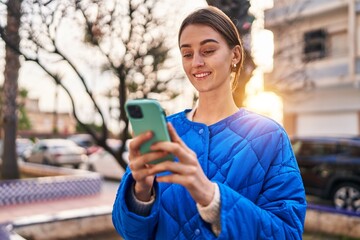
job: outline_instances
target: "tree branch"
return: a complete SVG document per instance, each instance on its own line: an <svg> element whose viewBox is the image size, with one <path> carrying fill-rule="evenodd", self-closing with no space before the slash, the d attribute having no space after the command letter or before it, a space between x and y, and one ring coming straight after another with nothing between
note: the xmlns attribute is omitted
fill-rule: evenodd
<svg viewBox="0 0 360 240"><path fill-rule="evenodd" d="M26 61L29 61L34 62L39 66L51 77L52 77L56 84L60 85L62 87L69 97L71 102L72 108L72 112L75 118L79 124L85 128L94 138L96 137L96 133L79 119L76 111L75 104L74 100L68 89L63 85L61 81L57 75L53 73L40 62L38 58L30 58L19 49L16 47L9 41L4 33L4 28L0 26L0 35L3 40L6 44L9 47L15 52L20 55L23 56Z"/></svg>

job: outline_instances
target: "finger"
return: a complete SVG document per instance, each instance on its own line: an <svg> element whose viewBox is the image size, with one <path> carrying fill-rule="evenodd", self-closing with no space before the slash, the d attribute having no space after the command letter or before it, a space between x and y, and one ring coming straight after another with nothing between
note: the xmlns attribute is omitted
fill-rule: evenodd
<svg viewBox="0 0 360 240"><path fill-rule="evenodd" d="M184 176L179 174L167 174L169 175L158 176L157 175L156 180L157 182L161 182L172 183L179 184L185 187L190 186L194 179L188 176Z"/></svg>
<svg viewBox="0 0 360 240"><path fill-rule="evenodd" d="M132 139L132 140L129 144L129 153L132 154L137 154L139 150L141 145L145 142L151 139L153 135L151 131L147 131L139 135Z"/></svg>
<svg viewBox="0 0 360 240"><path fill-rule="evenodd" d="M149 174L150 174L154 175L162 172L169 171L173 173L173 174L186 175L188 176L196 173L197 169L197 166L193 165L186 165L179 162L167 161L165 161L154 165L150 170L149 168Z"/></svg>
<svg viewBox="0 0 360 240"><path fill-rule="evenodd" d="M172 142L176 142L182 145L182 146L186 146L184 142L182 140L178 135L175 129L169 121L167 124L170 137L172 141Z"/></svg>
<svg viewBox="0 0 360 240"><path fill-rule="evenodd" d="M145 154L143 160L145 164L149 165L153 165L153 162L160 159L164 158L169 155L169 153L164 151L153 151L149 153Z"/></svg>
<svg viewBox="0 0 360 240"><path fill-rule="evenodd" d="M184 163L189 162L197 161L197 157L195 153L190 149L187 147L181 144L172 142L158 142L154 144L149 148L153 151L161 151L171 153L176 156L179 160L179 161Z"/></svg>
<svg viewBox="0 0 360 240"><path fill-rule="evenodd" d="M143 168L143 169L135 171L131 171L131 173L133 177L136 182L138 181L142 181L146 179L145 178L151 175L148 168Z"/></svg>
<svg viewBox="0 0 360 240"><path fill-rule="evenodd" d="M138 182L144 181L146 178L151 177L149 176L155 177L155 175L150 173L149 174L149 169L153 168L152 167L151 165L145 164L142 168L136 169L134 169L133 165L129 164L129 167L132 175L135 181Z"/></svg>
<svg viewBox="0 0 360 240"><path fill-rule="evenodd" d="M173 142L175 142L181 145L184 149L186 151L190 154L194 153L193 152L183 141L179 136L176 131L172 124L170 123L168 123L168 127L170 136Z"/></svg>
<svg viewBox="0 0 360 240"><path fill-rule="evenodd" d="M137 157L132 161L130 161L129 166L129 167L132 171L136 171L140 169L146 168L148 164L157 159L162 158L169 154L170 153L159 151L155 152L153 152L147 153L143 155Z"/></svg>

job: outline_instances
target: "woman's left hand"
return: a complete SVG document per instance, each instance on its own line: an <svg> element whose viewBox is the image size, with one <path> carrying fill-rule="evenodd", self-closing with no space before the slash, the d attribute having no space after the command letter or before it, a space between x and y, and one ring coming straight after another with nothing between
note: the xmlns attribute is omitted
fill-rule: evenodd
<svg viewBox="0 0 360 240"><path fill-rule="evenodd" d="M156 179L159 182L177 183L185 187L189 192L195 201L203 206L207 206L212 200L214 193L214 186L204 173L198 161L196 154L189 148L186 145L178 135L172 125L168 122L168 129L172 142L159 142L151 146L151 150L156 151L161 151L171 153L176 156L179 160L178 162L170 161L165 161L154 165L148 173L155 174L166 171L172 172L172 174L161 176L157 176Z"/></svg>

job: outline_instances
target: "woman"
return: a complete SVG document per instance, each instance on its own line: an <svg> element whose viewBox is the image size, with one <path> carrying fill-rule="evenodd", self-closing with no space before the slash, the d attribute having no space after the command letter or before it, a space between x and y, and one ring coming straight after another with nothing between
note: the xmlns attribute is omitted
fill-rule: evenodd
<svg viewBox="0 0 360 240"><path fill-rule="evenodd" d="M199 94L198 106L191 110L186 110L168 117L168 127L172 142L160 142L152 146L152 153L142 155L138 152L140 145L152 138L152 133L148 132L136 137L131 141L129 149L129 168L123 178L114 204L113 215L113 223L118 232L126 239L288 239L301 239L306 209L305 195L301 177L288 137L283 129L274 121L237 107L232 97L232 73L235 83L239 74L243 59L243 48L236 28L229 18L217 8L208 7L193 12L183 22L180 28L178 39L185 73ZM153 165L148 163L169 153L174 154L179 161L168 161ZM168 170L171 174L157 175Z"/></svg>

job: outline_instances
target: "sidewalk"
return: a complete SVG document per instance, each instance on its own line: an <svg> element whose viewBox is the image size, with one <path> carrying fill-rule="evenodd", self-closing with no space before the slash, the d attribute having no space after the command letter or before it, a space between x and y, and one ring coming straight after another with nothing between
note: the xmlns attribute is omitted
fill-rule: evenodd
<svg viewBox="0 0 360 240"><path fill-rule="evenodd" d="M4 206L0 206L0 239L22 240L29 239L47 240L56 239L79 240L81 239L104 240L120 240L121 238L116 232L112 224L111 213L117 190L120 181L103 181L100 193L92 195L30 203ZM2 238L1 234L10 235L6 238Z"/></svg>
<svg viewBox="0 0 360 240"><path fill-rule="evenodd" d="M92 196L88 196L55 200L25 204L12 205L8 206L4 206L0 207L0 224L11 222L22 219L28 219L32 217L36 218L53 216L62 212L71 210L72 212L76 210L80 211L93 210L97 208L112 208L116 194L116 190L113 188L109 188L103 187L100 194L97 194Z"/></svg>
<svg viewBox="0 0 360 240"><path fill-rule="evenodd" d="M64 211L75 210L83 210L96 208L103 207L112 207L113 201L114 201L115 193L109 193L103 192L97 195L82 197L50 201L33 203L29 204L15 205L10 206L0 207L0 223L12 222L24 218L28 219L31 217L36 217L36 218L55 215L59 213Z"/></svg>
<svg viewBox="0 0 360 240"><path fill-rule="evenodd" d="M100 193L96 195L58 200L40 202L28 204L23 204L0 207L0 225L11 224L15 226L19 235L24 236L33 236L37 233L40 237L34 239L48 240L53 239L51 234L61 234L61 236L70 236L77 232L78 236L65 238L75 240L85 239L89 239L86 234L99 232L103 232L111 234L115 233L111 219L111 212L119 183L106 181L103 185ZM313 207L309 204L306 216L305 225L305 230L320 235L335 235L352 237L356 239L360 238L360 220L359 216L351 216L343 214L331 212L324 207ZM93 239L108 240L121 239L118 235L114 234L109 237L102 235L98 238ZM46 224L38 224L42 227L35 227L38 222ZM311 235L307 234L311 237L305 239L313 239ZM0 239L2 240L1 235L0 231Z"/></svg>

